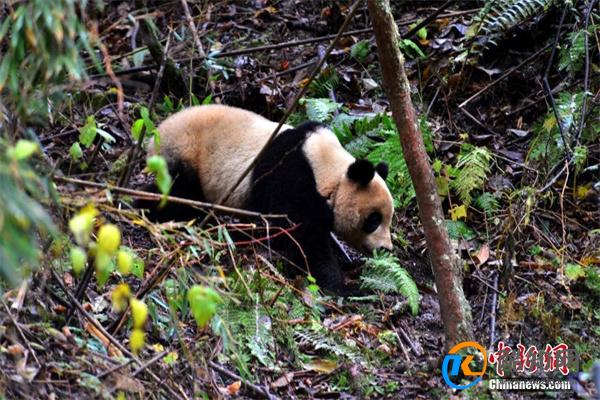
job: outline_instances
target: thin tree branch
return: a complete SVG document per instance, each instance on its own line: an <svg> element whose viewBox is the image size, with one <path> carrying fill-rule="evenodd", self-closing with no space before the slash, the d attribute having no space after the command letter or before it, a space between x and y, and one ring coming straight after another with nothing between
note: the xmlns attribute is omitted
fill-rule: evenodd
<svg viewBox="0 0 600 400"><path fill-rule="evenodd" d="M286 214L264 214L257 212L216 204L198 201L172 196L164 196L160 194L144 191L120 187L114 185L83 180L55 175L53 179L58 181L106 190L110 190L116 192L132 196L141 199L159 202L164 198L170 202L181 204L200 209L206 209L225 213L241 215L251 217L276 219L277 218L287 218Z"/></svg>
<svg viewBox="0 0 600 400"><path fill-rule="evenodd" d="M190 29L192 33L193 37L198 53L199 57L203 58L205 57L205 53L201 42L193 19L190 12L188 5L187 0L181 0L182 7Z"/></svg>
<svg viewBox="0 0 600 400"><path fill-rule="evenodd" d="M575 142L577 145L580 137L585 125L586 116L587 100L589 89L590 62L589 51L589 40L588 35L589 23L591 12L597 0L592 0L586 12L585 18L584 29L585 62L584 79L584 86L582 102L581 113L581 117L578 129L574 136Z"/></svg>
<svg viewBox="0 0 600 400"><path fill-rule="evenodd" d="M552 47L552 51L547 64L542 81L544 89L545 90L551 104L562 140L565 147L565 153L568 158L571 152L570 146L566 139L561 118L553 95L551 87L548 80L552 64L556 51L561 34L562 28L567 12L569 5L565 4Z"/></svg>
<svg viewBox="0 0 600 400"><path fill-rule="evenodd" d="M118 182L118 186L126 187L127 186L132 170L133 170L137 154L141 151L147 130L145 124L142 127L137 143L132 149L127 160L125 169ZM170 47L171 32L169 32L164 50L160 68L158 72L148 107L148 113L151 114L154 107L155 102L162 79L167 61Z"/></svg>

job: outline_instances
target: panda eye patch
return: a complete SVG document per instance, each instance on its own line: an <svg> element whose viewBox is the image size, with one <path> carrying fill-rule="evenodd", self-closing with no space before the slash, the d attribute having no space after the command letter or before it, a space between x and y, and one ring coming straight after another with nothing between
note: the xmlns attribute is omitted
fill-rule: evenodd
<svg viewBox="0 0 600 400"><path fill-rule="evenodd" d="M382 221L382 217L381 213L377 212L372 212L365 220L363 224L362 230L367 233L371 233L373 232L378 228Z"/></svg>

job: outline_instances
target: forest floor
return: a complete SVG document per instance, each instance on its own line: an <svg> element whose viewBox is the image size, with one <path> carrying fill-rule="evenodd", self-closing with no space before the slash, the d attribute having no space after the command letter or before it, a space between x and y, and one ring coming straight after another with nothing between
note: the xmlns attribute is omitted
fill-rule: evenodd
<svg viewBox="0 0 600 400"><path fill-rule="evenodd" d="M153 224L129 205L134 197L93 183L117 184L134 143L130 133L145 105L156 124L182 106L207 102L239 106L278 121L345 19L349 4L316 0L290 1L249 0L202 5L188 1L203 49L209 57L201 60L179 1L153 2L150 14L128 2L111 1L102 12L89 13L118 76L97 74L92 68L86 86L68 89L60 114L54 114L49 127L35 128L54 176L61 207L53 207L56 224L62 226L85 205L94 204L102 220L119 226L123 242L145 264L140 273L124 278L114 273L103 286L93 281L83 287L64 257L48 257L31 279L4 295L0 316L0 386L6 398L214 398L218 397L385 398L567 398L592 395L596 389L574 370L569 376L572 391L493 392L484 384L459 393L445 385L439 366L444 354L443 326L415 200L408 193L398 200L393 226L397 257L416 282L421 296L417 315L412 314L403 295L385 294L345 299L306 293L280 278L268 251L252 242L231 246L228 230L246 229L238 215L215 215L216 223L204 227L187 223ZM567 272L577 267L596 268L600 265L600 193L591 185L599 180L598 171L582 175L578 183L561 176L544 189L557 170L543 170L530 161L530 152L550 109L542 81L562 10L553 7L542 17L516 27L492 51L485 51L471 66L463 62L470 20L481 11L475 1L449 7L426 26L426 35L406 37L406 65L418 114L426 120L433 148L429 156L442 167L437 173L438 182L451 175L465 143L487 148L493 161L478 192L494 194L497 205L491 213L471 206L454 219L463 201L449 189L443 199L454 241L464 262L464 289L472 309L476 341L489 351L496 351L498 341L542 348L563 343L576 350L585 371L600 357L600 288ZM342 37L329 57L322 76L313 83L306 97L343 105L325 114L362 117L388 111L366 5L355 15L348 29L355 33ZM129 353L129 317L111 307L111 292L124 280L148 306L151 323L146 324L145 348L136 357ZM224 302L208 328L197 327L185 299L186 289L197 283L217 288ZM178 75L163 73L146 48L144 17L151 16L162 48L169 42L167 58L174 61ZM435 11L443 2L408 2L394 8L401 34ZM97 138L77 161L68 156L85 126L91 125L112 139ZM138 161L127 186L141 191L150 178ZM43 250L45 254L61 254L70 239L66 237ZM600 163L600 143L589 146L589 165ZM561 75L553 69L549 76L550 87L561 89ZM292 118L306 118L306 102ZM288 43L307 39L307 44Z"/></svg>

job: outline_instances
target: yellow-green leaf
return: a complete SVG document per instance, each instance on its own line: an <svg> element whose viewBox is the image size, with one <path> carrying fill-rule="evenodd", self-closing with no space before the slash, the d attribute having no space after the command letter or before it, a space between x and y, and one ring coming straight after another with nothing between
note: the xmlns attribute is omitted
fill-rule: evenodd
<svg viewBox="0 0 600 400"><path fill-rule="evenodd" d="M465 205L460 205L462 206L456 206L451 209L450 208L451 219L452 221L456 221L460 219L465 219L467 216L467 210Z"/></svg>
<svg viewBox="0 0 600 400"><path fill-rule="evenodd" d="M127 307L128 302L131 296L131 291L129 285L125 283L120 283L122 284L117 285L112 292L111 296L112 304L113 308L118 312L124 311Z"/></svg>
<svg viewBox="0 0 600 400"><path fill-rule="evenodd" d="M31 157L31 155L39 150L39 147L37 143L31 141L20 139L22 140L18 140L14 147L11 147L8 151L8 155L12 158L16 160L22 160Z"/></svg>
<svg viewBox="0 0 600 400"><path fill-rule="evenodd" d="M98 248L96 252L95 261L96 271L96 275L97 281L100 286L104 285L110 276L114 269L114 264L112 258L112 256L102 249Z"/></svg>
<svg viewBox="0 0 600 400"><path fill-rule="evenodd" d="M133 263L133 257L130 251L122 249L118 251L117 258L117 263L119 271L122 275L127 275L131 272L131 268Z"/></svg>
<svg viewBox="0 0 600 400"><path fill-rule="evenodd" d="M80 212L73 216L69 222L69 228L73 234L76 242L80 245L85 246L89 241L90 234L92 230L93 226L94 219L99 212L91 205L83 208Z"/></svg>
<svg viewBox="0 0 600 400"><path fill-rule="evenodd" d="M130 298L130 306L132 315L133 323L134 328L141 328L144 324L147 318L148 314L148 309L145 303L135 298Z"/></svg>
<svg viewBox="0 0 600 400"><path fill-rule="evenodd" d="M70 257L73 270L76 276L80 276L85 266L87 259L87 255L84 249L78 246L70 248Z"/></svg>
<svg viewBox="0 0 600 400"><path fill-rule="evenodd" d="M120 246L121 240L121 236L120 231L115 225L111 224L106 224L99 228L98 235L98 246L109 254L114 254Z"/></svg>
<svg viewBox="0 0 600 400"><path fill-rule="evenodd" d="M204 327L216 312L218 303L222 301L222 300L218 293L211 288L196 285L188 290L187 297L190 304L190 308L197 323L200 327Z"/></svg>
<svg viewBox="0 0 600 400"><path fill-rule="evenodd" d="M134 354L138 354L139 352L143 347L145 343L145 334L141 329L137 329L137 328L132 330L130 337L130 347L132 351Z"/></svg>

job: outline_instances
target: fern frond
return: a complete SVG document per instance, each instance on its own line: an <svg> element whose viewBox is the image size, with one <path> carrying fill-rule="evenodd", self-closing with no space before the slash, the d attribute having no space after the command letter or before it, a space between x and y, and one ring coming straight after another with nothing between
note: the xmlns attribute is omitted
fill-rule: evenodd
<svg viewBox="0 0 600 400"><path fill-rule="evenodd" d="M337 334L328 331L319 324L313 324L313 327L297 330L294 334L296 339L299 343L300 346L309 346L316 350L323 350L344 358L353 363L365 364L365 360L359 349L352 343L349 344L344 341L344 338Z"/></svg>
<svg viewBox="0 0 600 400"><path fill-rule="evenodd" d="M490 163L492 159L492 155L486 148L474 146L467 144L463 144L456 167L458 174L451 184L458 194L464 205L469 206L472 200L472 191L483 188L486 178L490 172L491 167Z"/></svg>
<svg viewBox="0 0 600 400"><path fill-rule="evenodd" d="M471 59L477 59L485 49L487 50L497 45L505 36L510 29L531 19L544 15L557 0L487 0L485 5L477 16L472 20L470 36L476 36L476 40L471 47Z"/></svg>
<svg viewBox="0 0 600 400"><path fill-rule="evenodd" d="M486 192L478 196L475 200L475 205L481 210L488 216L499 209L499 203L497 198L491 193Z"/></svg>
<svg viewBox="0 0 600 400"><path fill-rule="evenodd" d="M560 70L567 70L573 73L579 72L583 66L585 51L585 39L586 31L582 29L577 31L571 32L566 36L567 43L568 44L561 46L559 54L559 64L558 66Z"/></svg>
<svg viewBox="0 0 600 400"><path fill-rule="evenodd" d="M311 99L305 99L306 113L308 118L313 121L321 122L325 122L329 121L332 117L333 113L341 108L341 104L333 101L327 98L315 98Z"/></svg>
<svg viewBox="0 0 600 400"><path fill-rule="evenodd" d="M339 83L339 76L334 68L329 67L323 70L311 83L309 87L309 93L314 97L320 97L322 98L329 97L329 92L334 91Z"/></svg>
<svg viewBox="0 0 600 400"><path fill-rule="evenodd" d="M419 293L416 284L406 269L401 266L396 258L388 253L376 253L374 257L367 260L366 264L361 276L361 287L364 289L377 290L386 293L397 293L406 297L413 316L418 313L419 303Z"/></svg>

